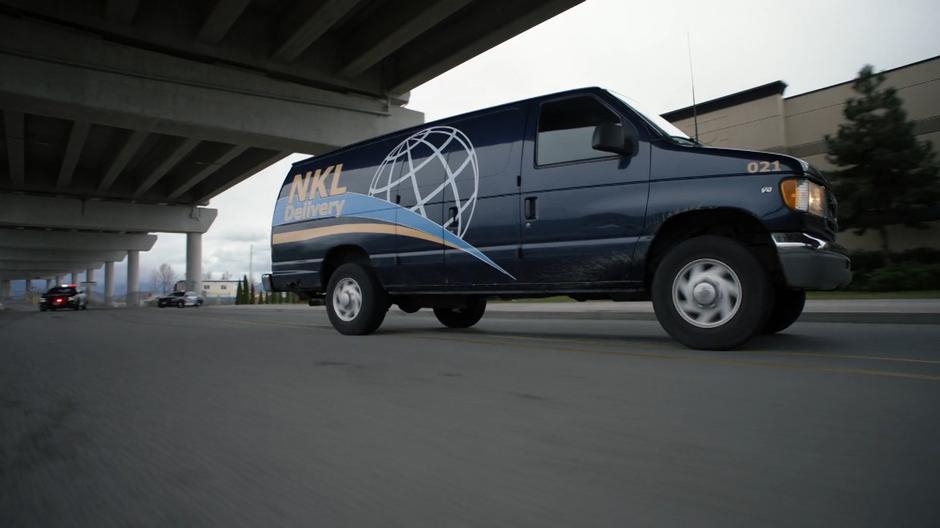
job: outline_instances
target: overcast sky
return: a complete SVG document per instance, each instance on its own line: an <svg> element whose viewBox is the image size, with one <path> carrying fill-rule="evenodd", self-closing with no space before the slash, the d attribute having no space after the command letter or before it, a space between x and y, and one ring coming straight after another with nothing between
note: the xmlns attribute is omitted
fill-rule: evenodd
<svg viewBox="0 0 940 528"><path fill-rule="evenodd" d="M409 108L425 112L428 121L514 100L582 86L600 85L631 96L650 110L661 113L691 104L686 33L691 39L697 98L700 102L779 79L788 83L787 96L849 80L866 62L885 70L940 54L936 27L938 3L926 0L852 1L790 0L786 2L754 0L628 2L624 0L589 0L413 90ZM216 279L225 270L239 277L249 270L249 246L253 244L255 279L270 268L269 232L275 196L291 162L305 157L298 154L261 172L210 201L220 214L204 240L203 270L214 272ZM142 288L148 289L152 270L165 261L182 274L185 269L185 236L161 234L152 251L141 255ZM118 265L118 284L123 285L124 265Z"/></svg>

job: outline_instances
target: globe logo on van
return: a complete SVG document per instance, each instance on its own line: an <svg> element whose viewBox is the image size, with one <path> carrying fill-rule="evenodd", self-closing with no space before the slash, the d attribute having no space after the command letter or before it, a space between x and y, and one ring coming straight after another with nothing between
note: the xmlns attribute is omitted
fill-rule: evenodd
<svg viewBox="0 0 940 528"><path fill-rule="evenodd" d="M369 196L380 198L392 203L396 203L430 220L436 220L428 215L432 206L439 207L442 200L447 201L443 227L451 229L462 239L470 225L477 198L479 179L479 166L475 149L467 136L456 128L445 126L433 126L415 133L404 140L391 150L379 166L370 185ZM450 212L454 206L457 210L455 215Z"/></svg>

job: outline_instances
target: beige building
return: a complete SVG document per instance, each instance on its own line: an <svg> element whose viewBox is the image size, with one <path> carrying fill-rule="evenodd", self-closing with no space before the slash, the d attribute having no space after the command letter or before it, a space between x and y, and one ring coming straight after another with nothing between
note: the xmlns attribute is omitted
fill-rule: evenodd
<svg viewBox="0 0 940 528"><path fill-rule="evenodd" d="M215 302L224 303L234 301L240 280L203 280L202 286L203 290L198 293L208 302Z"/></svg>
<svg viewBox="0 0 940 528"><path fill-rule="evenodd" d="M825 134L837 134L839 124L844 123L843 108L846 100L855 95L850 81L791 96L785 96L786 83L779 81L697 104L699 140L706 145L783 152L803 159L824 171L835 168L826 161ZM896 88L909 118L915 122L914 130L919 140L929 140L940 149L940 56L885 71L886 85ZM913 230L893 225L889 230L894 250L903 250L918 247L940 247L940 218L926 230ZM877 233L869 231L862 238L846 231L840 235L840 242L851 249L876 249L881 245ZM665 118L690 135L694 135L693 109L688 107L663 114Z"/></svg>

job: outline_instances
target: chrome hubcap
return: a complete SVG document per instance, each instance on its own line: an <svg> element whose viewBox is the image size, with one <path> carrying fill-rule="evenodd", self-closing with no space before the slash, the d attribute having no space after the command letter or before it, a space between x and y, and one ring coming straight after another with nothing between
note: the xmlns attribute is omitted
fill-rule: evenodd
<svg viewBox="0 0 940 528"><path fill-rule="evenodd" d="M717 290L711 283L705 282L699 282L693 289L693 297L696 302L701 305L710 305L717 299Z"/></svg>
<svg viewBox="0 0 940 528"><path fill-rule="evenodd" d="M362 303L362 292L358 283L353 278L344 278L337 283L334 289L332 300L334 311L339 318L346 322L354 320L358 315L361 309Z"/></svg>
<svg viewBox="0 0 940 528"><path fill-rule="evenodd" d="M700 328L713 328L723 325L735 316L741 304L741 284L735 272L727 265L715 259L699 259L685 265L677 275L673 284L673 299L676 310L688 323Z"/></svg>

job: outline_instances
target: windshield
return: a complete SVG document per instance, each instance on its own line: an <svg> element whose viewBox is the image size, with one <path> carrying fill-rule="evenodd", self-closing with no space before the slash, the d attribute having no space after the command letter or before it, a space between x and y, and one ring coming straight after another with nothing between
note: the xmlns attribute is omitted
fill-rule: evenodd
<svg viewBox="0 0 940 528"><path fill-rule="evenodd" d="M681 130L659 115L655 113L645 111L642 106L633 99L611 90L607 91L618 98L634 111L642 117L652 126L665 136L684 139L691 141L691 138Z"/></svg>
<svg viewBox="0 0 940 528"><path fill-rule="evenodd" d="M65 287L54 287L47 292L48 295L73 295L75 292L75 288Z"/></svg>

